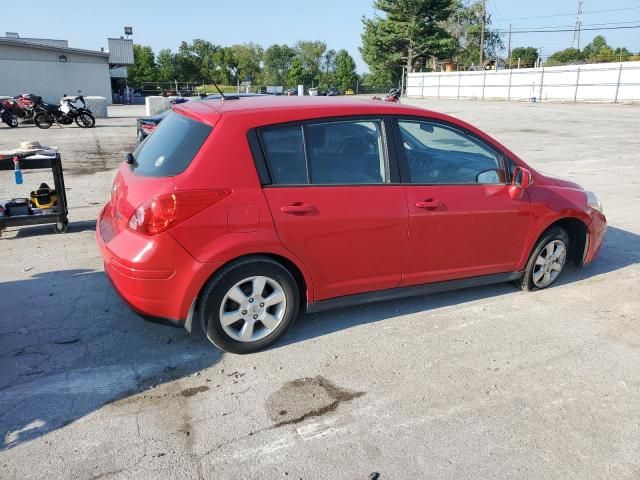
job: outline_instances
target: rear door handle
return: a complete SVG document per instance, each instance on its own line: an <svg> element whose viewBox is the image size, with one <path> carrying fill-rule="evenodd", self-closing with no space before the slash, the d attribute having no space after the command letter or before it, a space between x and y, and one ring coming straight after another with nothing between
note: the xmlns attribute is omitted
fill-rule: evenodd
<svg viewBox="0 0 640 480"><path fill-rule="evenodd" d="M300 215L304 214L311 213L315 210L313 206L309 205L299 204L294 204L281 207L281 212L287 214L296 214Z"/></svg>
<svg viewBox="0 0 640 480"><path fill-rule="evenodd" d="M420 201L416 203L416 207L418 208L427 209L434 209L438 208L442 206L442 203L438 201L428 200L426 201Z"/></svg>

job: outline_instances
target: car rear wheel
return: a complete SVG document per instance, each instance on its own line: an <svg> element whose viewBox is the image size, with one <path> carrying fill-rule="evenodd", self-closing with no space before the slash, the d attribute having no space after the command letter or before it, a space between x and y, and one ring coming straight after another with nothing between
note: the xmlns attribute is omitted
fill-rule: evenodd
<svg viewBox="0 0 640 480"><path fill-rule="evenodd" d="M565 230L559 227L553 227L546 232L538 242L531 255L526 268L521 284L522 289L528 291L547 288L556 281L564 269L568 255L569 241L569 237Z"/></svg>
<svg viewBox="0 0 640 480"><path fill-rule="evenodd" d="M206 287L203 293L199 310L201 325L209 340L218 347L228 352L242 354L255 352L272 344L284 333L297 316L299 307L299 295L297 285L291 273L279 263L266 257L256 257L243 260L223 268Z"/></svg>

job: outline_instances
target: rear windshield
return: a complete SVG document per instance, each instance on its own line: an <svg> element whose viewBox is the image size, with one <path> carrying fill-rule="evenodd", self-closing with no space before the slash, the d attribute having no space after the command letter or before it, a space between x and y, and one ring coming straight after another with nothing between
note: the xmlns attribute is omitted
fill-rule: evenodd
<svg viewBox="0 0 640 480"><path fill-rule="evenodd" d="M211 131L212 127L173 112L171 112L161 121L155 131L140 144L133 153L134 161L132 168L136 175L154 177L174 176L183 172L189 165Z"/></svg>

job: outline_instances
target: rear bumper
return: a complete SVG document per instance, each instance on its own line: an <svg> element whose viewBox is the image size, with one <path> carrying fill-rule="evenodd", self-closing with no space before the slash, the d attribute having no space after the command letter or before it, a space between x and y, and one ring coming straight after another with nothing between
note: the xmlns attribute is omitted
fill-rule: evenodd
<svg viewBox="0 0 640 480"><path fill-rule="evenodd" d="M113 235L114 229L110 219L101 212L96 229L97 243L104 261L105 272L116 291L130 307L135 312L144 318L155 322L177 326L184 326L191 306L205 282L221 264L200 263L191 256L168 234L162 234L152 237L140 235L125 228Z"/></svg>
<svg viewBox="0 0 640 480"><path fill-rule="evenodd" d="M588 237L583 260L583 265L586 265L592 262L597 255L603 243L604 237L606 233L607 226L606 217L602 214L598 212L595 212L592 222L588 227Z"/></svg>

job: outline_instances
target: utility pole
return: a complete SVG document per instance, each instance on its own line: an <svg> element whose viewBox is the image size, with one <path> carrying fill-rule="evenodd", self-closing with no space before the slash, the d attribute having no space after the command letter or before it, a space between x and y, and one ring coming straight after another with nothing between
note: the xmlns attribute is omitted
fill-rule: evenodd
<svg viewBox="0 0 640 480"><path fill-rule="evenodd" d="M580 37L582 20L583 8L583 0L579 0L575 26L574 31L574 35L572 43L572 48L580 49Z"/></svg>
<svg viewBox="0 0 640 480"><path fill-rule="evenodd" d="M507 62L508 60L508 68L511 69L511 48L512 30L512 26L510 23L509 27L508 44Z"/></svg>
<svg viewBox="0 0 640 480"><path fill-rule="evenodd" d="M483 66L484 56L484 38L485 34L486 12L486 0L482 0L482 10L481 27L480 50L480 59L479 63L481 67Z"/></svg>
<svg viewBox="0 0 640 480"><path fill-rule="evenodd" d="M538 62L538 67L542 67L543 62L542 57L542 55L543 47L539 47Z"/></svg>

